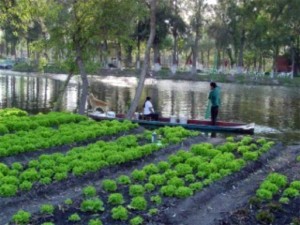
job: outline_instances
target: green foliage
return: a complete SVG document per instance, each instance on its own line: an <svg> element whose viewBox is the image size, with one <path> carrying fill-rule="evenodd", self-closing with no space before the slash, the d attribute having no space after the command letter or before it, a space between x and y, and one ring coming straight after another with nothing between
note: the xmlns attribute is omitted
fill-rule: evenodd
<svg viewBox="0 0 300 225"><path fill-rule="evenodd" d="M298 190L291 187L287 188L283 191L283 196L286 197L293 198L299 196L299 192Z"/></svg>
<svg viewBox="0 0 300 225"><path fill-rule="evenodd" d="M72 214L68 217L69 222L70 221L73 222L77 222L81 220L80 216L76 213Z"/></svg>
<svg viewBox="0 0 300 225"><path fill-rule="evenodd" d="M147 202L145 198L140 196L139 196L132 198L130 205L130 207L136 210L146 210L147 206Z"/></svg>
<svg viewBox="0 0 300 225"><path fill-rule="evenodd" d="M300 191L300 181L294 181L290 183L290 187L295 189L299 191Z"/></svg>
<svg viewBox="0 0 300 225"><path fill-rule="evenodd" d="M242 145L250 145L253 140L254 139L250 136L244 136L240 142Z"/></svg>
<svg viewBox="0 0 300 225"><path fill-rule="evenodd" d="M21 163L15 162L11 165L11 168L18 171L22 171L23 169L23 167Z"/></svg>
<svg viewBox="0 0 300 225"><path fill-rule="evenodd" d="M193 195L193 190L188 187L178 187L178 188L175 192L175 196L179 198L185 198Z"/></svg>
<svg viewBox="0 0 300 225"><path fill-rule="evenodd" d="M158 195L153 195L155 196L151 196L150 200L156 204L156 205L160 205L162 202L162 200L160 196Z"/></svg>
<svg viewBox="0 0 300 225"><path fill-rule="evenodd" d="M42 225L56 225L54 223L50 222L46 222L42 223Z"/></svg>
<svg viewBox="0 0 300 225"><path fill-rule="evenodd" d="M165 185L167 186L162 186L160 189L160 193L165 196L171 197L174 196L177 189L176 186L172 185Z"/></svg>
<svg viewBox="0 0 300 225"><path fill-rule="evenodd" d="M72 205L73 204L73 200L69 198L67 199L63 202L67 205Z"/></svg>
<svg viewBox="0 0 300 225"><path fill-rule="evenodd" d="M99 219L91 219L90 221L89 219L88 225L103 225L102 221Z"/></svg>
<svg viewBox="0 0 300 225"><path fill-rule="evenodd" d="M271 194L276 194L279 190L278 186L275 184L267 180L265 180L260 186L260 188L267 190L271 192L273 193Z"/></svg>
<svg viewBox="0 0 300 225"><path fill-rule="evenodd" d="M24 225L28 224L31 218L31 214L30 213L23 210L19 210L16 214L14 214L12 218L13 222L15 222L17 224L23 225L24 223Z"/></svg>
<svg viewBox="0 0 300 225"><path fill-rule="evenodd" d="M143 169L146 173L147 174L149 175L158 173L159 172L159 168L157 167L152 163L150 164L149 164L143 167Z"/></svg>
<svg viewBox="0 0 300 225"><path fill-rule="evenodd" d="M117 184L114 180L106 179L107 180L103 180L102 184L102 188L106 191L111 192L113 192L117 190Z"/></svg>
<svg viewBox="0 0 300 225"><path fill-rule="evenodd" d="M17 188L18 189L16 185L8 184L4 184L0 186L0 196L5 197L11 197L16 195L17 192Z"/></svg>
<svg viewBox="0 0 300 225"><path fill-rule="evenodd" d="M119 193L112 193L114 194L110 194L108 198L108 203L112 204L113 205L120 205L124 203L123 195Z"/></svg>
<svg viewBox="0 0 300 225"><path fill-rule="evenodd" d="M147 192L151 192L151 191L155 190L155 185L151 183L146 183L144 186L144 187Z"/></svg>
<svg viewBox="0 0 300 225"><path fill-rule="evenodd" d="M190 189L194 191L197 191L202 190L203 186L204 185L200 182L194 182L196 183L191 183L189 186Z"/></svg>
<svg viewBox="0 0 300 225"><path fill-rule="evenodd" d="M264 200L271 200L273 197L273 195L271 191L264 189L260 188L262 189L258 189L256 192L256 196L261 199Z"/></svg>
<svg viewBox="0 0 300 225"><path fill-rule="evenodd" d="M124 221L128 219L128 212L126 208L122 206L120 206L112 208L111 212L112 214L112 218L116 220L120 220Z"/></svg>
<svg viewBox="0 0 300 225"><path fill-rule="evenodd" d="M160 172L165 172L168 168L169 170L170 166L169 163L165 161L162 161L157 164L157 168L158 168Z"/></svg>
<svg viewBox="0 0 300 225"><path fill-rule="evenodd" d="M120 175L117 179L117 183L120 184L126 185L127 184L131 184L131 181L129 176L124 175Z"/></svg>
<svg viewBox="0 0 300 225"><path fill-rule="evenodd" d="M45 204L40 207L40 212L44 214L53 215L54 210L54 206L49 204Z"/></svg>
<svg viewBox="0 0 300 225"><path fill-rule="evenodd" d="M181 164L179 164L175 166L175 170L177 171L178 176L184 176L193 172L193 168L187 164L179 163Z"/></svg>
<svg viewBox="0 0 300 225"><path fill-rule="evenodd" d="M256 215L256 219L260 222L264 224L272 224L274 220L274 216L273 214L266 210L261 210L263 211L259 211Z"/></svg>
<svg viewBox="0 0 300 225"><path fill-rule="evenodd" d="M174 178L169 179L167 183L169 185L175 186L177 188L185 185L185 183L183 179L176 177L172 177Z"/></svg>
<svg viewBox="0 0 300 225"><path fill-rule="evenodd" d="M188 182L194 182L196 179L194 175L192 174L188 174L185 176L185 180Z"/></svg>
<svg viewBox="0 0 300 225"><path fill-rule="evenodd" d="M158 211L158 209L154 208L150 209L149 208L148 214L151 216L157 215Z"/></svg>
<svg viewBox="0 0 300 225"><path fill-rule="evenodd" d="M277 173L271 173L271 175L270 173L266 179L267 180L275 184L280 188L282 188L286 186L288 181L287 182L287 177L284 175Z"/></svg>
<svg viewBox="0 0 300 225"><path fill-rule="evenodd" d="M139 196L144 195L145 191L144 187L141 185L131 185L129 188L129 195L132 196Z"/></svg>
<svg viewBox="0 0 300 225"><path fill-rule="evenodd" d="M243 154L243 158L248 161L250 160L253 161L257 160L259 156L258 152L246 152L244 153Z"/></svg>
<svg viewBox="0 0 300 225"><path fill-rule="evenodd" d="M88 198L95 197L97 193L96 192L96 188L93 186L88 186L84 188L82 192L83 192L83 195Z"/></svg>
<svg viewBox="0 0 300 225"><path fill-rule="evenodd" d="M140 216L137 216L133 218L130 220L130 225L139 225L143 223L144 219Z"/></svg>
<svg viewBox="0 0 300 225"><path fill-rule="evenodd" d="M137 181L141 181L145 180L146 176L146 172L143 170L139 170L135 169L131 174L132 178Z"/></svg>
<svg viewBox="0 0 300 225"><path fill-rule="evenodd" d="M149 180L149 182L155 185L163 185L165 183L166 179L164 175L156 174L154 175L150 175Z"/></svg>
<svg viewBox="0 0 300 225"><path fill-rule="evenodd" d="M283 204L288 204L289 202L289 198L287 197L281 197L279 200L280 203Z"/></svg>
<svg viewBox="0 0 300 225"><path fill-rule="evenodd" d="M94 199L89 199L85 200L82 202L80 207L83 212L95 212L104 211L103 202L98 198L92 198Z"/></svg>

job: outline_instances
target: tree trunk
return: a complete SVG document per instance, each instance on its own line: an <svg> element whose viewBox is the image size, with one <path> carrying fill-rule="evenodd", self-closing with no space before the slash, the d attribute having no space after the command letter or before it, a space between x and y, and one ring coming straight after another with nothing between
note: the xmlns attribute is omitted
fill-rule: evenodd
<svg viewBox="0 0 300 225"><path fill-rule="evenodd" d="M89 85L87 76L82 58L82 51L79 45L79 43L77 43L76 50L77 57L76 58L76 62L79 68L80 73L82 82L82 91L80 97L78 113L83 115L85 113L86 105L87 98Z"/></svg>
<svg viewBox="0 0 300 225"><path fill-rule="evenodd" d="M73 74L73 70L71 71L70 71L65 82L64 83L63 87L59 91L58 96L55 102L54 101L54 106L52 111L55 111L56 112L61 110L61 108L63 96L66 90L70 80L72 78Z"/></svg>
<svg viewBox="0 0 300 225"><path fill-rule="evenodd" d="M191 70L192 75L195 75L197 72L197 66L196 68L197 64L198 56L199 43L200 37L198 29L200 28L197 28L195 39L194 46L192 48L193 55L192 66L192 72Z"/></svg>
<svg viewBox="0 0 300 225"><path fill-rule="evenodd" d="M152 0L150 4L151 4L151 11L150 30L150 34L147 42L147 46L145 52L145 57L141 74L136 91L135 96L126 115L127 120L128 119L132 118L133 115L138 105L139 100L141 96L147 71L149 66L150 52L153 41L155 36L156 24L156 0Z"/></svg>
<svg viewBox="0 0 300 225"><path fill-rule="evenodd" d="M137 48L136 63L136 70L139 70L140 68L140 39L138 39L137 44Z"/></svg>

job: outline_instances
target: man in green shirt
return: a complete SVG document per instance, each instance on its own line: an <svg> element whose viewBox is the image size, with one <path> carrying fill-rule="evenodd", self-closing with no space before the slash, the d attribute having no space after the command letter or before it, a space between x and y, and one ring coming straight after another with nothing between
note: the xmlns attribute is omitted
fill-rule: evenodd
<svg viewBox="0 0 300 225"><path fill-rule="evenodd" d="M211 119L212 125L216 125L217 118L220 104L220 87L217 86L215 82L211 82L210 84L211 90L209 94L208 100L209 98L211 105Z"/></svg>

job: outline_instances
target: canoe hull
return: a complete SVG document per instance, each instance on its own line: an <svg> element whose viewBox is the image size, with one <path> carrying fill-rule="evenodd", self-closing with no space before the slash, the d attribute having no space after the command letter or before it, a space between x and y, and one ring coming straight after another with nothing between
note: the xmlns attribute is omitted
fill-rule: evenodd
<svg viewBox="0 0 300 225"><path fill-rule="evenodd" d="M210 125L210 121L200 120L187 120L187 123L181 123L177 120L176 123L171 123L169 118L160 118L159 121L134 119L130 120L131 121L145 127L150 128L157 128L165 126L181 126L185 128L185 129L196 130L204 132L214 132L218 133L223 132L229 133L248 134L254 134L254 130L255 124L253 123L245 124L220 121L214 126ZM105 117L96 113L89 113L89 117L97 121L106 120L117 120L121 121L125 120L124 115L118 115L114 118Z"/></svg>

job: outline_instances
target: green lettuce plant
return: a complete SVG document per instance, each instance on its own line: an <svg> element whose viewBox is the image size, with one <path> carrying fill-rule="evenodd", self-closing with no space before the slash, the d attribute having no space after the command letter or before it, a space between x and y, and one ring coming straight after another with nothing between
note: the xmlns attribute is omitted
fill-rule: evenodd
<svg viewBox="0 0 300 225"><path fill-rule="evenodd" d="M149 180L149 182L155 185L163 185L166 181L166 177L164 175L158 174L152 174L154 175L150 175Z"/></svg>
<svg viewBox="0 0 300 225"><path fill-rule="evenodd" d="M88 225L103 225L102 221L99 219L91 219L90 221L89 219Z"/></svg>
<svg viewBox="0 0 300 225"><path fill-rule="evenodd" d="M89 199L85 200L82 202L80 207L83 212L97 212L104 211L103 202L98 198L92 198L94 199Z"/></svg>
<svg viewBox="0 0 300 225"><path fill-rule="evenodd" d="M103 180L102 184L102 188L106 191L111 192L113 192L117 190L117 185L116 181L108 179L104 180Z"/></svg>
<svg viewBox="0 0 300 225"><path fill-rule="evenodd" d="M120 193L112 193L114 194L110 194L108 198L108 203L109 203L113 205L120 205L124 203L124 199L122 194Z"/></svg>
<svg viewBox="0 0 300 225"><path fill-rule="evenodd" d="M112 208L111 212L112 216L112 218L116 220L120 220L124 221L128 219L128 211L125 207L121 206L116 207Z"/></svg>
<svg viewBox="0 0 300 225"><path fill-rule="evenodd" d="M130 185L129 190L129 195L132 196L139 196L144 195L145 191L145 189L142 185L138 185L138 184L136 185Z"/></svg>
<svg viewBox="0 0 300 225"><path fill-rule="evenodd" d="M139 196L132 198L132 199L130 203L130 207L136 210L146 210L147 206L147 202L145 198L140 196Z"/></svg>
<svg viewBox="0 0 300 225"><path fill-rule="evenodd" d="M53 215L54 210L54 206L50 204L43 204L42 206L41 204L40 211L42 214Z"/></svg>
<svg viewBox="0 0 300 225"><path fill-rule="evenodd" d="M73 222L77 222L81 220L81 217L76 213L72 214L68 217L69 222L70 221Z"/></svg>
<svg viewBox="0 0 300 225"><path fill-rule="evenodd" d="M97 192L96 193L96 188L93 186L90 185L88 186L84 188L83 188L82 192L85 197L87 198L91 198L96 196Z"/></svg>
<svg viewBox="0 0 300 225"><path fill-rule="evenodd" d="M14 214L12 218L13 222L17 223L15 224L25 225L29 223L31 218L31 214L30 213L23 210L19 210L16 214Z"/></svg>
<svg viewBox="0 0 300 225"><path fill-rule="evenodd" d="M137 216L133 218L130 220L130 225L138 225L143 224L144 219L140 216Z"/></svg>
<svg viewBox="0 0 300 225"><path fill-rule="evenodd" d="M124 175L120 175L117 179L117 183L120 184L126 185L127 184L131 184L131 181L129 176Z"/></svg>
<svg viewBox="0 0 300 225"><path fill-rule="evenodd" d="M160 205L162 202L162 198L158 195L153 195L155 196L151 196L150 200L152 200L150 201L156 204L156 205Z"/></svg>
<svg viewBox="0 0 300 225"><path fill-rule="evenodd" d="M175 196L179 198L185 198L193 195L193 190L188 187L178 187L178 188L175 192Z"/></svg>

